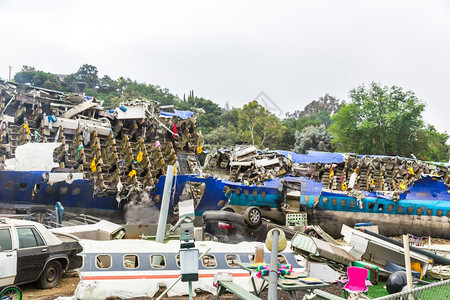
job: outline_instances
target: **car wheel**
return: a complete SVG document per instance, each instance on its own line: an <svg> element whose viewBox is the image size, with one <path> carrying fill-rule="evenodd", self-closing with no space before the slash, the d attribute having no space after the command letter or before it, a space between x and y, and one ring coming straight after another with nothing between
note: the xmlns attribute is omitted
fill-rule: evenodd
<svg viewBox="0 0 450 300"><path fill-rule="evenodd" d="M256 207L249 207L245 210L244 215L244 217L245 223L251 227L258 227L261 223L262 222L261 211Z"/></svg>
<svg viewBox="0 0 450 300"><path fill-rule="evenodd" d="M230 207L224 207L220 209L221 211L234 212L236 212Z"/></svg>
<svg viewBox="0 0 450 300"><path fill-rule="evenodd" d="M5 288L0 292L0 299L21 300L22 298L22 293L20 289L16 286L9 286Z"/></svg>
<svg viewBox="0 0 450 300"><path fill-rule="evenodd" d="M55 260L48 262L38 281L38 287L43 289L47 289L52 288L56 286L60 283L62 275L62 267L59 261Z"/></svg>

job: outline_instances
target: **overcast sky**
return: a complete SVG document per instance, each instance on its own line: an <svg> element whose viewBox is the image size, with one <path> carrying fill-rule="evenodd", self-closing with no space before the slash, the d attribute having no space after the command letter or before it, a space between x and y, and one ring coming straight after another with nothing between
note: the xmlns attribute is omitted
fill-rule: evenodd
<svg viewBox="0 0 450 300"><path fill-rule="evenodd" d="M306 104L327 93L343 100L347 99L349 90L361 84L375 81L385 85L397 85L412 91L426 103L425 121L433 125L440 131L450 132L449 112L450 64L450 1L377 0L331 1L134 1L59 1L32 1L0 0L0 19L1 25L0 78L8 79L8 66L12 66L13 73L20 71L22 65L29 65L48 72L64 74L75 73L82 64L88 63L97 66L100 76L107 74L116 80L120 75L141 82L157 84L180 96L192 89L196 95L211 99L222 106L228 101L231 106L240 107L252 100L263 90L285 113L303 109Z"/></svg>

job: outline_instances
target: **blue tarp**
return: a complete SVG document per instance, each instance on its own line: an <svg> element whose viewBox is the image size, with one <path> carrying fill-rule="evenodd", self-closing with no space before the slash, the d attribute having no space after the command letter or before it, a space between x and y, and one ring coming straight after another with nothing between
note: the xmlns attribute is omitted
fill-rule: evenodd
<svg viewBox="0 0 450 300"><path fill-rule="evenodd" d="M181 119L187 119L191 117L194 113L195 112L189 111L174 110L174 113L162 111L160 111L160 115L164 116L168 116L172 117L175 116L180 118Z"/></svg>
<svg viewBox="0 0 450 300"><path fill-rule="evenodd" d="M340 163L344 162L344 158L342 153L334 153L315 151L310 151L306 154L300 154L290 151L279 150L275 150L275 152L280 154L286 156L286 157L291 156L294 163L315 163L319 162L324 163Z"/></svg>

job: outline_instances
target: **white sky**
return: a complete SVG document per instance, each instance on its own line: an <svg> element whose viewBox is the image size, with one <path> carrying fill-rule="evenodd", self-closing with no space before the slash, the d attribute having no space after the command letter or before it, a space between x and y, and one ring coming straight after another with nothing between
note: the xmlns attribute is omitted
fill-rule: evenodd
<svg viewBox="0 0 450 300"><path fill-rule="evenodd" d="M448 90L450 86L450 1L379 0L317 1L108 1L34 1L0 0L0 19L1 25L0 78L8 79L8 66L12 66L14 75L24 65L33 66L40 70L56 73L74 73L84 63L95 65L101 76L107 74L116 80L120 75L141 82L157 84L180 96L192 89L196 95L211 99L223 106L227 100L231 106L239 107L252 100L263 90L285 112L291 112L328 93L342 99L347 99L349 90L361 84L375 81L385 85L397 85L412 91L427 104L424 119L439 130L450 132Z"/></svg>

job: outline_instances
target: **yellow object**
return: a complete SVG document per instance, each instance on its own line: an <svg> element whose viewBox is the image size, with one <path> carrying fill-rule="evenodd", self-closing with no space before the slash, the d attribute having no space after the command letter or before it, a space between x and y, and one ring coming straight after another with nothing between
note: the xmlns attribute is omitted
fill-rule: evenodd
<svg viewBox="0 0 450 300"><path fill-rule="evenodd" d="M332 170L330 170L329 179L331 179L334 175L334 171Z"/></svg>
<svg viewBox="0 0 450 300"><path fill-rule="evenodd" d="M346 191L348 187L346 182L343 182L341 186L343 191Z"/></svg>
<svg viewBox="0 0 450 300"><path fill-rule="evenodd" d="M22 124L22 126L26 129L28 133L30 133L30 129L28 125L26 124Z"/></svg>
<svg viewBox="0 0 450 300"><path fill-rule="evenodd" d="M200 144L197 148L197 152L198 154L202 153L202 144Z"/></svg>
<svg viewBox="0 0 450 300"><path fill-rule="evenodd" d="M93 173L96 172L96 168L97 166L96 161L96 157L94 157L90 165L90 168Z"/></svg>
<svg viewBox="0 0 450 300"><path fill-rule="evenodd" d="M420 273L420 279L422 279L422 268L420 262L411 262L411 269Z"/></svg>
<svg viewBox="0 0 450 300"><path fill-rule="evenodd" d="M141 150L137 156L136 160L137 162L141 162L143 158L143 153Z"/></svg>
<svg viewBox="0 0 450 300"><path fill-rule="evenodd" d="M136 175L136 171L134 170L133 170L129 172L128 176L131 178Z"/></svg>
<svg viewBox="0 0 450 300"><path fill-rule="evenodd" d="M278 252L282 252L287 246L287 240L284 232L280 230L276 229L271 229L267 234L266 240L265 243L266 246L271 252L272 250L273 236L273 232L274 230L278 230L279 234L278 241Z"/></svg>
<svg viewBox="0 0 450 300"><path fill-rule="evenodd" d="M414 171L412 167L409 168L409 172L411 175L415 175Z"/></svg>
<svg viewBox="0 0 450 300"><path fill-rule="evenodd" d="M405 190L407 186L406 185L405 181L403 179L400 184L400 188L401 190Z"/></svg>

